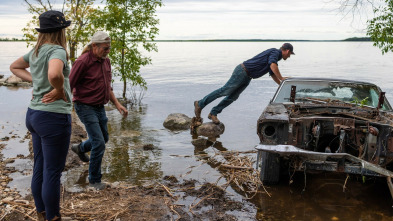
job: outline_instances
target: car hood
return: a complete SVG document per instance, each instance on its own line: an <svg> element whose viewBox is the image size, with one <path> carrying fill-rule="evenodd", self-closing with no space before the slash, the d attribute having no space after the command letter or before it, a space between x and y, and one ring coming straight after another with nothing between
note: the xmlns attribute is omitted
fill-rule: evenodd
<svg viewBox="0 0 393 221"><path fill-rule="evenodd" d="M382 111L372 107L364 106L363 107L352 104L341 102L336 102L334 103L315 104L309 103L300 103L292 104L272 105L273 107L269 109L281 114L287 113L290 118L304 117L311 116L316 116L347 117L362 120L376 122L380 123L385 124L393 125L393 112Z"/></svg>
<svg viewBox="0 0 393 221"><path fill-rule="evenodd" d="M274 120L289 121L289 113L287 108L284 104L278 103L276 104L271 104L267 106L262 114L262 118L270 120Z"/></svg>

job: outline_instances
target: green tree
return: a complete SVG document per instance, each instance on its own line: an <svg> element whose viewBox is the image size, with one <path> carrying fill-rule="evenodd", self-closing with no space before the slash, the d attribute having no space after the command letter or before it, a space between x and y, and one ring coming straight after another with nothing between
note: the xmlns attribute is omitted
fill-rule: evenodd
<svg viewBox="0 0 393 221"><path fill-rule="evenodd" d="M367 35L369 35L374 43L372 44L381 49L383 54L389 52L393 52L393 0L385 0L386 5L381 6L374 9L375 17L369 20L368 19Z"/></svg>
<svg viewBox="0 0 393 221"><path fill-rule="evenodd" d="M114 76L120 76L121 81L123 81L123 87L122 98L126 98L127 85L128 83L132 86L139 86L143 89L147 88L146 82L139 73L140 67L151 63L151 58L142 54L140 46L148 52L157 51L156 44L152 42L158 34L159 31L157 27L159 21L155 14L156 8L162 6L161 0L105 0L106 6L97 14L97 18L93 21L97 27L103 27L109 34L112 40L110 56Z"/></svg>
<svg viewBox="0 0 393 221"><path fill-rule="evenodd" d="M56 10L61 11L66 17L67 20L71 20L72 22L70 27L66 29L68 44L68 48L70 55L70 59L72 63L75 61L78 47L83 47L83 43L84 44L89 41L89 37L93 31L91 20L95 15L95 10L93 7L94 0L63 0L62 4L57 4L55 0L51 1L49 0L45 2L41 0L24 0L28 8L27 8L30 13L33 14L32 18L22 30L27 41L28 46L33 45L33 41L35 41L38 34L35 28L39 26L39 15L46 11L51 10ZM59 10L59 5L63 9Z"/></svg>
<svg viewBox="0 0 393 221"><path fill-rule="evenodd" d="M393 0L334 0L339 2L340 6L339 8L340 12L346 16L349 14L352 14L353 18L358 17L368 17L367 13L370 6L373 11L373 18L367 18L367 34L371 39L374 42L373 45L381 49L382 54L389 52L393 52L393 22L392 18L393 14Z"/></svg>

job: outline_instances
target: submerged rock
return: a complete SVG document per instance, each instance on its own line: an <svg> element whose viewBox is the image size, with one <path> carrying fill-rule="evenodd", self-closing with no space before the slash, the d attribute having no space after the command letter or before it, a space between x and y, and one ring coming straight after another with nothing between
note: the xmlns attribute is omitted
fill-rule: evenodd
<svg viewBox="0 0 393 221"><path fill-rule="evenodd" d="M144 144L143 146L143 150L153 150L158 148L152 144Z"/></svg>
<svg viewBox="0 0 393 221"><path fill-rule="evenodd" d="M141 136L141 132L133 130L127 130L125 131L121 131L118 135L119 137L124 138L132 138Z"/></svg>
<svg viewBox="0 0 393 221"><path fill-rule="evenodd" d="M209 123L204 123L196 129L196 131L199 136L203 136L211 138L213 137L217 137L224 133L225 127L223 123L221 121L220 124L215 124L212 122L207 122Z"/></svg>
<svg viewBox="0 0 393 221"><path fill-rule="evenodd" d="M205 148L210 146L214 143L213 142L205 138L204 138L198 137L200 138L194 139L190 142L196 147L199 148Z"/></svg>
<svg viewBox="0 0 393 221"><path fill-rule="evenodd" d="M30 87L33 85L29 82L26 82L25 81L18 83L17 86L22 87Z"/></svg>
<svg viewBox="0 0 393 221"><path fill-rule="evenodd" d="M191 122L191 117L190 119L187 115L179 113L173 113L169 115L168 115L163 124L164 127L170 130L185 130L189 129Z"/></svg>

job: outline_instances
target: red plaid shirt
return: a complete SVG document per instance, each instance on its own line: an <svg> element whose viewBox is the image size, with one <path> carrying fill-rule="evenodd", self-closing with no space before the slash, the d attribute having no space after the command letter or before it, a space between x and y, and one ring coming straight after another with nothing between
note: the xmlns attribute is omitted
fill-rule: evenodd
<svg viewBox="0 0 393 221"><path fill-rule="evenodd" d="M99 59L93 55L92 51L90 51L78 57L78 58L73 65L71 71L69 78L70 80L71 91L73 92L73 101L91 105L102 105L108 103L110 96L110 91L112 90L111 83L112 76L111 71L111 66L109 58L103 59Z"/></svg>

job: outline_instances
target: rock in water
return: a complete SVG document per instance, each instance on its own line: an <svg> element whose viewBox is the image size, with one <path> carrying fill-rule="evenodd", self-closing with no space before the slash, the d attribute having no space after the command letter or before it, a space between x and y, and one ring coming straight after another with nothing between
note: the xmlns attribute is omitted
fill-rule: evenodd
<svg viewBox="0 0 393 221"><path fill-rule="evenodd" d="M14 75L11 75L6 81L6 83L15 85L22 82L22 79Z"/></svg>
<svg viewBox="0 0 393 221"><path fill-rule="evenodd" d="M225 127L223 123L221 121L220 124L214 124L213 122L209 122L207 123L203 123L202 125L198 127L196 131L199 136L203 136L211 138L213 137L217 137L222 134L224 133Z"/></svg>
<svg viewBox="0 0 393 221"><path fill-rule="evenodd" d="M189 129L191 122L191 118L190 118L184 114L178 113L173 113L169 115L168 115L163 124L164 127L170 130L185 130Z"/></svg>

